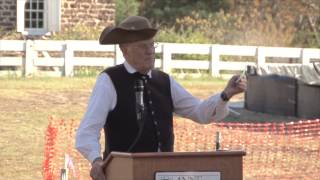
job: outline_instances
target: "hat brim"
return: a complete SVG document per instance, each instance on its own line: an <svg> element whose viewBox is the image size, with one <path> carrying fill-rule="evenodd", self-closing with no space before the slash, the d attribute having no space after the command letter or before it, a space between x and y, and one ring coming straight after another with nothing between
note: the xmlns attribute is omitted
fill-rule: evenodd
<svg viewBox="0 0 320 180"><path fill-rule="evenodd" d="M135 42L149 39L153 37L154 37L158 30L159 29L150 28L146 29L132 30L124 29L116 27L108 27L104 29L104 30L101 34L99 39L99 43L102 44L119 44Z"/></svg>

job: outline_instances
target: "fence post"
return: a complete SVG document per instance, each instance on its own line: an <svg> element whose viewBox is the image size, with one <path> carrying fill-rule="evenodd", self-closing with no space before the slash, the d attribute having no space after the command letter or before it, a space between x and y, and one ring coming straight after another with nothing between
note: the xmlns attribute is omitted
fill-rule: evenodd
<svg viewBox="0 0 320 180"><path fill-rule="evenodd" d="M258 47L257 52L257 70L258 72L260 68L263 67L266 61L265 58L266 58L265 55L264 48L262 47Z"/></svg>
<svg viewBox="0 0 320 180"><path fill-rule="evenodd" d="M301 54L302 64L304 65L308 65L310 62L310 58L309 54L308 54L306 49L302 48L301 50Z"/></svg>
<svg viewBox="0 0 320 180"><path fill-rule="evenodd" d="M64 41L66 42L64 46L64 71L63 75L66 76L72 77L74 74L73 65L72 60L73 62L74 52L70 43L67 42L69 41Z"/></svg>
<svg viewBox="0 0 320 180"><path fill-rule="evenodd" d="M26 52L25 57L23 63L23 76L31 76L33 73L34 67L34 63L33 65L34 60L37 55L37 53L34 48L34 42L31 40L27 40L25 45L26 47Z"/></svg>
<svg viewBox="0 0 320 180"><path fill-rule="evenodd" d="M125 60L123 56L122 52L119 46L120 45L115 45L115 58L114 65L117 65L123 63Z"/></svg>
<svg viewBox="0 0 320 180"><path fill-rule="evenodd" d="M163 45L162 43L162 57L163 57L161 65L162 66L162 70L170 75L171 71L172 56L170 48L170 44L168 44L164 43Z"/></svg>
<svg viewBox="0 0 320 180"><path fill-rule="evenodd" d="M210 55L211 55L209 71L210 71L211 76L215 77L219 77L220 75L220 58L219 45L211 45L210 48Z"/></svg>

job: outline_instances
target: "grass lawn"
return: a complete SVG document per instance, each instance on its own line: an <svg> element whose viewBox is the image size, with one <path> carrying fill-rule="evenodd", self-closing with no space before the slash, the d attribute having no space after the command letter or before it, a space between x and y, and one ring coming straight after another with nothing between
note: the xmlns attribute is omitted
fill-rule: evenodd
<svg viewBox="0 0 320 180"><path fill-rule="evenodd" d="M0 129L0 155L1 159L0 168L0 179L31 180L38 179L42 179L42 166L44 145L45 131L48 124L48 117L53 116L58 119L74 119L79 121L84 113L91 90L95 82L95 77L83 77L79 78L26 78L12 79L0 78L0 120L1 124ZM194 95L199 98L205 98L211 94L219 92L224 88L226 81L215 79L207 80L177 80ZM242 109L237 111L242 113L240 116L229 115L225 120L228 121L262 121L273 120L277 121L288 120L296 120L295 118L278 116L273 116L265 114L250 112ZM243 95L239 95L233 99L238 100L243 99Z"/></svg>

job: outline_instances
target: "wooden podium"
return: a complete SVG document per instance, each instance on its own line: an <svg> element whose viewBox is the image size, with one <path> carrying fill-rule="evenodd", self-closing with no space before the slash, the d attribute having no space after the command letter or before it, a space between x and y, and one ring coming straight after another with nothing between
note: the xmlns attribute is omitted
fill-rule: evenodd
<svg viewBox="0 0 320 180"><path fill-rule="evenodd" d="M214 172L219 174L219 178L215 179L226 180L242 180L243 176L243 169L242 165L243 161L244 151L216 151L212 152L170 152L148 153L133 153L111 152L104 163L104 168L107 180L155 180L157 175L164 173L170 173L175 172L179 175L188 172L204 173L209 172ZM168 176L168 178L157 178L161 180L167 180L176 179ZM182 175L180 179L186 178Z"/></svg>

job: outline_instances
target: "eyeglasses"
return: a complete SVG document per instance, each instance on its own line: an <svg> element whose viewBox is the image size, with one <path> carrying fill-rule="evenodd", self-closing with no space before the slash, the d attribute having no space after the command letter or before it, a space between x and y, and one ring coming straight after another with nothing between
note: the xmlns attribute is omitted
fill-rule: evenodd
<svg viewBox="0 0 320 180"><path fill-rule="evenodd" d="M154 42L150 42L152 43L148 43L136 44L133 45L132 43L130 46L136 48L142 49L157 48L159 44L160 43Z"/></svg>

